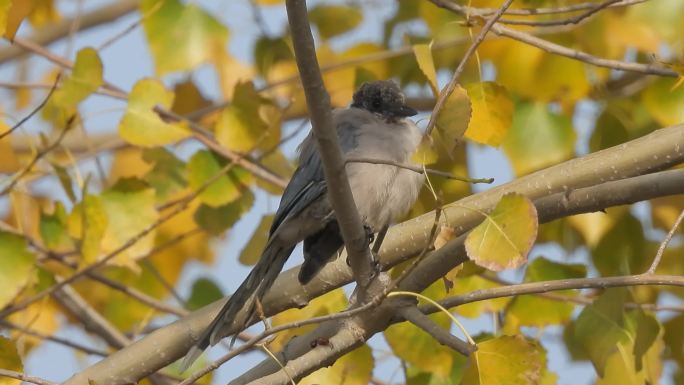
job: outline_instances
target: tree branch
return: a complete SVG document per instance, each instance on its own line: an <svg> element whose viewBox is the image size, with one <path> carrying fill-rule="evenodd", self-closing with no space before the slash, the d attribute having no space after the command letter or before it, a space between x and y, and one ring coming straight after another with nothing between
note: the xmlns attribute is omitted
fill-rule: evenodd
<svg viewBox="0 0 684 385"><path fill-rule="evenodd" d="M4 369L0 369L0 376L4 377L13 378L18 380L27 382L32 383L38 385L57 385L59 384L40 378L31 376L18 372L10 370Z"/></svg>
<svg viewBox="0 0 684 385"><path fill-rule="evenodd" d="M286 0L286 6L296 60L305 94L314 134L323 165L327 186L327 194L335 213L356 280L360 287L364 287L371 279L371 257L365 232L354 201L347 177L342 153L338 141L336 129L333 124L329 96L324 86L316 55L314 42L309 23L305 0Z"/></svg>
<svg viewBox="0 0 684 385"><path fill-rule="evenodd" d="M449 347L465 356L468 356L478 349L477 347L466 342L456 337L438 325L429 318L415 306L408 306L398 311L398 314L405 319L426 332L437 340L442 345Z"/></svg>
<svg viewBox="0 0 684 385"><path fill-rule="evenodd" d="M458 232L463 233L481 221L481 216L463 208L463 206L485 211L492 210L503 194L513 191L523 194L534 200L557 193L558 200L570 191L611 181L659 171L684 162L684 124L657 131L626 143L544 169L505 184L460 200L458 204L445 207L447 223ZM101 385L115 385L135 382L183 356L193 343L193 338L204 330L226 300L222 300L205 307L167 326L154 331L142 339L78 373L67 381L66 385L87 384L89 378ZM289 308L305 306L310 300L351 281L352 275L344 257L328 264L311 283L303 287L297 282L298 267L283 272L262 302L265 316L271 316ZM434 220L434 213L427 213L416 218L392 227L386 237L380 252L380 262L385 270L419 253L426 243ZM444 274L443 268L459 262L453 259L457 248L452 241L429 256L409 278L416 279L431 269L435 270L435 274ZM349 351L342 339L339 346L333 340L337 352ZM340 325L329 325L327 330L331 336ZM564 207L560 203L546 202L547 207ZM684 188L684 184L680 178L671 184ZM672 178L664 178L662 173L653 177L661 181ZM581 195L581 191L568 194L576 199ZM442 275L430 275L423 279L434 278L430 283ZM654 180L650 180L648 185L636 190L646 190ZM544 209L541 205L537 212L544 216ZM316 332L322 336L326 329ZM607 190L611 195L620 192ZM659 193L654 186L653 194ZM647 199L640 195L637 199Z"/></svg>

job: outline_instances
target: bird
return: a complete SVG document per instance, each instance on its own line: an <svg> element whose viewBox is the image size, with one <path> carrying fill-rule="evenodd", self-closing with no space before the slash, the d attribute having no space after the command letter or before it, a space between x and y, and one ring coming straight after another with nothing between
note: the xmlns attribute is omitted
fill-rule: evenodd
<svg viewBox="0 0 684 385"><path fill-rule="evenodd" d="M186 370L209 345L214 345L223 337L222 331L232 324L240 311L246 309L247 315L236 330L242 329L254 316L256 302L261 300L274 282L296 245L303 241L304 260L297 277L302 286L310 282L323 267L337 255L344 245L343 239L330 202L321 159L313 132L310 132L298 148L299 164L285 189L271 227L268 240L260 258L247 277L226 303L187 354L181 366L182 371ZM354 93L349 107L333 110L332 117L344 158L368 158L398 164L411 164L411 158L423 136L415 123L408 118L418 113L407 105L405 97L398 85L391 79L363 83ZM351 162L346 164L345 169L360 218L369 234L377 233L406 215L417 198L424 181L424 174L386 163Z"/></svg>

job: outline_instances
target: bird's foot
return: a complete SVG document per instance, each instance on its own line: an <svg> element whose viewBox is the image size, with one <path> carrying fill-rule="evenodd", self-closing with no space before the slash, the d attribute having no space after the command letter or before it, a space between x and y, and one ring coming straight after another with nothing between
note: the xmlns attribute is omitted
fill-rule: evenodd
<svg viewBox="0 0 684 385"><path fill-rule="evenodd" d="M372 228L367 225L365 225L363 226L367 236L369 245L373 243L375 239L375 234L372 229Z"/></svg>

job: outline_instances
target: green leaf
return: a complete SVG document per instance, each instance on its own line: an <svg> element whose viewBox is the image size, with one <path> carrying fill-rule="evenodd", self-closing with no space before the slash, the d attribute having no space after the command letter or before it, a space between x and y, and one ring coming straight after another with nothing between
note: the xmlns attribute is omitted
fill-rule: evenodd
<svg viewBox="0 0 684 385"><path fill-rule="evenodd" d="M64 81L60 88L55 91L44 107L42 113L44 117L59 126L64 126L69 118L77 113L77 105L84 100L95 91L103 84L103 66L97 52L94 48L88 47L80 50L77 55L72 72Z"/></svg>
<svg viewBox="0 0 684 385"><path fill-rule="evenodd" d="M324 5L320 4L313 7L309 12L309 20L317 27L319 32L323 39L327 39L351 30L360 24L363 18L362 14L358 8L339 5Z"/></svg>
<svg viewBox="0 0 684 385"><path fill-rule="evenodd" d="M190 188L195 191L209 183L199 195L199 199L205 204L212 207L217 207L225 205L234 201L240 197L244 192L248 190L247 186L251 183L251 174L236 166L231 168L228 172L220 175L221 171L225 166L226 162L213 152L201 150L194 154L187 165L188 180Z"/></svg>
<svg viewBox="0 0 684 385"><path fill-rule="evenodd" d="M599 375L603 375L609 357L616 351L618 344L624 344L629 342L631 337L626 327L624 310L624 304L627 294L625 289L609 289L591 305L585 307L575 322L574 329L574 336L589 357Z"/></svg>
<svg viewBox="0 0 684 385"><path fill-rule="evenodd" d="M194 220L201 228L213 235L219 235L232 226L246 212L252 207L254 199L253 194L247 189L246 192L239 197L239 199L223 206L212 207L205 204L200 205L194 214Z"/></svg>
<svg viewBox="0 0 684 385"><path fill-rule="evenodd" d="M17 372L23 372L23 364L20 356L19 356L15 342L3 336L0 336L0 368L11 370ZM23 382L19 380L3 376L0 379L0 385L19 385Z"/></svg>
<svg viewBox="0 0 684 385"><path fill-rule="evenodd" d="M470 358L470 364L466 369L461 385L497 385L501 384L514 385L527 385L538 384L542 377L546 364L542 349L537 343L529 341L519 336L502 336L478 343L478 349Z"/></svg>
<svg viewBox="0 0 684 385"><path fill-rule="evenodd" d="M277 37L271 38L267 36L261 36L256 42L254 46L254 59L255 65L260 74L265 75L269 73L269 71L273 65L283 61L292 61L294 58L291 48L287 41L281 37Z"/></svg>
<svg viewBox="0 0 684 385"><path fill-rule="evenodd" d="M268 239L270 228L274 218L273 214L269 215L264 215L259 223L252 236L241 252L238 260L243 264L248 265L254 265L260 258Z"/></svg>
<svg viewBox="0 0 684 385"><path fill-rule="evenodd" d="M434 96L439 95L439 89L437 81L437 77L434 63L431 50L431 46L428 44L414 44L412 47L419 67L427 79Z"/></svg>
<svg viewBox="0 0 684 385"><path fill-rule="evenodd" d="M147 147L160 146L176 142L190 136L190 132L180 123L171 124L162 120L158 114L154 112L154 107L159 106L170 109L174 97L173 92L167 91L159 81L152 79L144 79L137 82L130 93L128 105L125 113L118 127L119 133L123 139L132 144Z"/></svg>
<svg viewBox="0 0 684 385"><path fill-rule="evenodd" d="M321 368L299 381L298 384L303 385L336 384L339 385L365 385L371 383L371 377L374 366L374 360L370 347L365 344L336 360L332 366ZM324 349L331 347L323 345L315 347L313 349Z"/></svg>
<svg viewBox="0 0 684 385"><path fill-rule="evenodd" d="M574 155L574 150L576 135L570 118L549 112L546 104L538 103L527 103L518 105L513 120L512 128L503 143L503 149L510 160L516 175L523 175L568 159Z"/></svg>
<svg viewBox="0 0 684 385"><path fill-rule="evenodd" d="M72 244L71 240L68 235L67 226L66 226L68 217L64 205L60 202L56 202L53 214L48 214L41 212L39 227L41 238L46 246L51 250L64 249Z"/></svg>
<svg viewBox="0 0 684 385"><path fill-rule="evenodd" d="M0 308L2 308L11 302L18 293L30 282L34 275L33 268L35 261L35 257L27 248L27 241L20 236L8 232L0 231L0 250L2 250L2 256L0 260ZM0 348L0 353L4 350Z"/></svg>
<svg viewBox="0 0 684 385"><path fill-rule="evenodd" d="M216 139L221 145L234 151L244 153L259 149L269 150L278 146L280 139L280 129L281 111L268 100L260 96L251 82L242 82L235 85L233 100L231 104L223 109L216 125Z"/></svg>
<svg viewBox="0 0 684 385"><path fill-rule="evenodd" d="M140 5L141 14L148 15L142 19L143 28L155 63L156 74L161 75L176 71L190 71L199 65L216 59L217 52L225 51L229 34L228 29L218 20L209 13L193 3L184 4L177 0L143 0Z"/></svg>
<svg viewBox="0 0 684 385"><path fill-rule="evenodd" d="M153 164L152 169L144 175L144 180L150 184L155 190L158 202L165 202L176 194L184 189L187 185L186 164L179 159L172 153L166 149L160 148L145 149L143 152L143 160L148 163Z"/></svg>
<svg viewBox="0 0 684 385"><path fill-rule="evenodd" d="M467 125L465 136L474 141L492 146L499 146L507 135L512 123L513 115L513 103L506 89L502 86L493 82L479 82L466 85L465 89L472 105L472 115Z"/></svg>
<svg viewBox="0 0 684 385"><path fill-rule="evenodd" d="M630 213L626 211L624 214L616 219L616 223L600 240L592 252L592 259L599 272L604 276L623 274L637 274L647 270L652 260L652 255L646 251L646 241L644 235L644 229L639 220Z"/></svg>
<svg viewBox="0 0 684 385"><path fill-rule="evenodd" d="M100 197L90 194L86 194L81 202L76 205L69 216L67 223L68 231L71 237L80 240L80 250L83 257L83 263L90 264L95 262L100 254L101 246L101 242L108 224L108 217Z"/></svg>
<svg viewBox="0 0 684 385"><path fill-rule="evenodd" d="M486 217L484 221L469 233L465 242L465 246L469 259L481 266L494 271L499 271L519 267L527 261L527 256L536 238L538 226L537 212L533 203L523 195L516 193L510 193L503 196L493 211Z"/></svg>
<svg viewBox="0 0 684 385"><path fill-rule="evenodd" d="M636 324L636 338L635 338L633 351L634 357L634 365L637 371L643 370L642 369L643 358L654 344L661 333L661 328L660 324L654 315L647 313L641 309L636 309L629 314Z"/></svg>
<svg viewBox="0 0 684 385"><path fill-rule="evenodd" d="M199 278L193 283L190 297L186 302L188 310L195 310L207 305L224 297L222 291L218 285L210 279L206 278Z"/></svg>

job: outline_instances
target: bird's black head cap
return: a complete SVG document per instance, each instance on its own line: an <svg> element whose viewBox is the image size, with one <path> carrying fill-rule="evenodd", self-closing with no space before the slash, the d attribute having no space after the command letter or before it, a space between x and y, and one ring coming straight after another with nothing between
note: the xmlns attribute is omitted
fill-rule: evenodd
<svg viewBox="0 0 684 385"><path fill-rule="evenodd" d="M364 83L353 95L353 100L351 107L364 109L382 116L388 120L393 120L415 115L418 112L405 104L405 97L396 83L390 80L383 80Z"/></svg>

